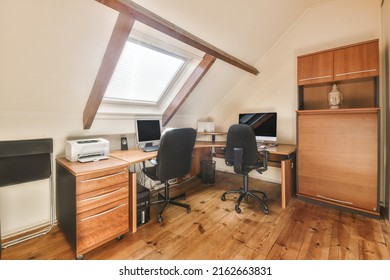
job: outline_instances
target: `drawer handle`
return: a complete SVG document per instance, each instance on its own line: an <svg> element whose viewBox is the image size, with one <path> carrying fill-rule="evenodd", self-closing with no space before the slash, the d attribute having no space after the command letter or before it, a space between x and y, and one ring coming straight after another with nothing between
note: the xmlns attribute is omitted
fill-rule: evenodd
<svg viewBox="0 0 390 280"><path fill-rule="evenodd" d="M336 74L336 76L341 76L350 75L362 73L374 72L378 70L376 69L367 69L369 70L365 70L350 72L348 72Z"/></svg>
<svg viewBox="0 0 390 280"><path fill-rule="evenodd" d="M306 81L320 79L326 78L330 78L333 76L329 75L326 75L328 76L322 76L307 78L301 79L298 81Z"/></svg>
<svg viewBox="0 0 390 280"><path fill-rule="evenodd" d="M94 181L102 180L112 177L119 175L125 174L125 172L123 171L121 172L120 172L113 174L108 175L96 178L89 179L85 180L82 180L81 183L89 182Z"/></svg>
<svg viewBox="0 0 390 280"><path fill-rule="evenodd" d="M126 205L127 204L123 203L122 204L117 206L113 208L97 214L81 219L81 221L85 221L90 219L95 218L99 216L104 215L117 209Z"/></svg>
<svg viewBox="0 0 390 280"><path fill-rule="evenodd" d="M336 202L344 204L353 205L353 203L351 202L340 200L335 199L320 195L315 195L320 198L325 199Z"/></svg>
<svg viewBox="0 0 390 280"><path fill-rule="evenodd" d="M84 202L92 200L100 199L104 197L108 196L125 189L124 187L117 189L113 191L103 194L88 198L82 200L79 202Z"/></svg>

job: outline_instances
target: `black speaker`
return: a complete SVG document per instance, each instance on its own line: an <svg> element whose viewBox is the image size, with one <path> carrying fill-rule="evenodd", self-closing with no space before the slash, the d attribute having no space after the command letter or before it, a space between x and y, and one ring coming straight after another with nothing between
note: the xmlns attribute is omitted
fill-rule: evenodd
<svg viewBox="0 0 390 280"><path fill-rule="evenodd" d="M123 136L121 138L121 150L128 150L128 145L127 138Z"/></svg>

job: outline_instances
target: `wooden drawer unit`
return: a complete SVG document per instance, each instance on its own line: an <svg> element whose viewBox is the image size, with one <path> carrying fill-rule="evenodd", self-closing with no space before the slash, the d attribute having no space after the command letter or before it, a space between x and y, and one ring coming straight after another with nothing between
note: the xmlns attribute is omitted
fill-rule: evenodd
<svg viewBox="0 0 390 280"><path fill-rule="evenodd" d="M57 159L57 190L56 194L57 206L57 216L59 223L76 254L77 259L83 258L84 254L101 245L113 239L118 238L129 231L129 182L128 163L114 158L109 159L99 162L84 163L70 162L65 159Z"/></svg>

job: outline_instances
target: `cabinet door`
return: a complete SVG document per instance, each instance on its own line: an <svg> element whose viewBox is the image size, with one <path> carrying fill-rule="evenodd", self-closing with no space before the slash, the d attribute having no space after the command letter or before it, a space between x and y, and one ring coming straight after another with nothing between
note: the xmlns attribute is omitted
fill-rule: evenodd
<svg viewBox="0 0 390 280"><path fill-rule="evenodd" d="M298 194L341 206L371 212L379 212L378 205L378 113L374 109L369 112L364 112L347 113L348 109L335 112L323 113L309 113L298 114Z"/></svg>
<svg viewBox="0 0 390 280"><path fill-rule="evenodd" d="M336 81L341 80L361 78L379 76L379 59L378 40L366 43L359 45L342 48L334 51L334 73Z"/></svg>
<svg viewBox="0 0 390 280"><path fill-rule="evenodd" d="M333 80L333 51L326 51L320 53L307 55L298 57L298 85L315 84L313 83L329 82Z"/></svg>

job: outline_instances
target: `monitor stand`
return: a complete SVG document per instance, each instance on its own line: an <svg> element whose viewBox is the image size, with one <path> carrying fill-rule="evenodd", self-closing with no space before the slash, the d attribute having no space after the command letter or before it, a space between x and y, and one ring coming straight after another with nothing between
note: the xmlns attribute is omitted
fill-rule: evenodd
<svg viewBox="0 0 390 280"><path fill-rule="evenodd" d="M278 143L276 142L258 142L258 148L264 148L262 149L267 148L274 147L278 146Z"/></svg>

